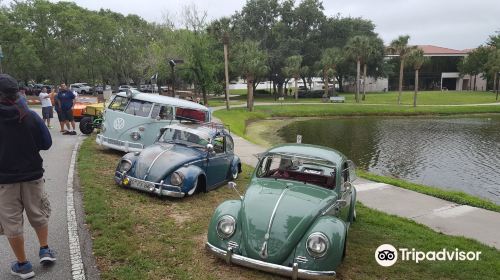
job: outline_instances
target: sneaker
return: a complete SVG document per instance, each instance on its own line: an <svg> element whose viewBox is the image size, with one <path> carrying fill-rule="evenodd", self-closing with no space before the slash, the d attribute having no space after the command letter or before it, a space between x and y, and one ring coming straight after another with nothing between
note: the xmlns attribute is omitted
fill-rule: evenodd
<svg viewBox="0 0 500 280"><path fill-rule="evenodd" d="M56 261L55 254L55 252L49 248L45 249L40 249L39 254L40 259L40 263L45 265L50 264Z"/></svg>
<svg viewBox="0 0 500 280"><path fill-rule="evenodd" d="M48 128L51 129L54 127L50 125L49 124Z"/></svg>
<svg viewBox="0 0 500 280"><path fill-rule="evenodd" d="M77 135L77 132L75 131L70 131L69 134L72 135Z"/></svg>
<svg viewBox="0 0 500 280"><path fill-rule="evenodd" d="M61 133L64 135L71 135L71 132L66 130Z"/></svg>
<svg viewBox="0 0 500 280"><path fill-rule="evenodd" d="M14 262L11 266L11 274L17 276L21 277L23 279L27 279L31 278L35 276L32 266L30 262L26 262L25 264L21 265L17 262Z"/></svg>

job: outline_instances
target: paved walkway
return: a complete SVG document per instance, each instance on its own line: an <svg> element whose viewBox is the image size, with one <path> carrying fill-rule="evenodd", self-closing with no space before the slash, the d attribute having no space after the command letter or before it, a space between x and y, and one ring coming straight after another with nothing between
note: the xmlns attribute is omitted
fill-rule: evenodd
<svg viewBox="0 0 500 280"><path fill-rule="evenodd" d="M84 267L88 279L100 279L95 267L90 238L84 224L84 216L81 205L81 196L76 185L73 193L73 181L71 175L72 166L75 144L80 140L80 136L63 135L59 132L57 119L53 118L54 128L50 130L52 135L53 145L48 151L42 151L41 155L44 161L43 166L45 170L45 187L51 203L52 212L49 222L49 244L56 252L57 261L55 265L50 267L42 267L39 263L38 251L39 245L35 234L25 216L25 228L26 252L28 259L32 262L37 279L58 280L83 279L82 274ZM20 279L19 277L10 275L10 265L15 259L5 236L0 236L0 279ZM34 110L41 114L41 108L35 108ZM70 203L75 207L67 207ZM72 218L68 224L68 217ZM67 230L70 223L70 231Z"/></svg>
<svg viewBox="0 0 500 280"><path fill-rule="evenodd" d="M469 206L457 204L427 195L386 184L373 182L360 178L353 183L358 192L358 201L362 202L365 206L387 213L410 219L427 226L439 232L449 235L462 236L473 239L490 246L500 249L500 213ZM257 163L257 159L254 155L264 152L266 149L250 142L238 136L233 135L235 143L235 152L245 164L255 166Z"/></svg>

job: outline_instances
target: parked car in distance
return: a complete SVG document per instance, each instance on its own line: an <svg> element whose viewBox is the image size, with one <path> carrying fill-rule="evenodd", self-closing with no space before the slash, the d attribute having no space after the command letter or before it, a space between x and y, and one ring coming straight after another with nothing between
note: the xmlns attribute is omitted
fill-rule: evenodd
<svg viewBox="0 0 500 280"><path fill-rule="evenodd" d="M76 94L84 94L91 93L93 92L93 88L86 83L75 83L70 85L69 87L71 91L74 91L78 93Z"/></svg>
<svg viewBox="0 0 500 280"><path fill-rule="evenodd" d="M209 252L232 263L293 278L314 279L332 279L346 252L346 243L349 226L355 219L356 190L351 183L355 179L354 164L338 151L320 146L301 144L285 144L270 149L259 155L259 162L253 174L245 195L238 200L228 200L219 205L213 214L208 230L208 241L205 245ZM234 183L229 183L235 188Z"/></svg>
<svg viewBox="0 0 500 280"><path fill-rule="evenodd" d="M130 85L120 85L118 88L118 92L125 92L129 89L134 90L138 90L137 88Z"/></svg>
<svg viewBox="0 0 500 280"><path fill-rule="evenodd" d="M94 89L96 93L101 94L105 91L103 90L110 90L112 89L110 85L96 85Z"/></svg>
<svg viewBox="0 0 500 280"><path fill-rule="evenodd" d="M229 180L235 179L241 171L240 159L234 153L234 142L228 131L220 124L207 123L203 124L172 124L161 129L161 134L153 145L146 148L141 152L129 153L122 157L116 169L115 176L115 182L123 187L128 187L162 196L179 197L190 196L198 192L206 192L214 189Z"/></svg>
<svg viewBox="0 0 500 280"><path fill-rule="evenodd" d="M143 93L133 90L128 90L127 93L123 92L117 93L111 100L104 113L104 121L102 125L101 132L97 135L96 142L102 146L127 152L131 152L140 151L155 142L159 135L161 128L169 124L184 122L211 122L211 111L205 106L184 100L165 96Z"/></svg>

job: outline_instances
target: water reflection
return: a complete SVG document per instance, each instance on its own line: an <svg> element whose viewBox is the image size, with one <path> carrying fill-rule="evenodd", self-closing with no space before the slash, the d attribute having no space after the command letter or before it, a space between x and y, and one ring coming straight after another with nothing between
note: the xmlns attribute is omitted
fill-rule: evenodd
<svg viewBox="0 0 500 280"><path fill-rule="evenodd" d="M416 117L408 118L376 117L342 118L300 121L291 124L278 131L287 142L294 142L297 134L303 135L303 142L327 146L337 149L352 159L361 167L377 174L388 175L427 185L431 185L450 190L459 190L488 199L500 204L500 116L491 116L487 117L442 117L424 118Z"/></svg>

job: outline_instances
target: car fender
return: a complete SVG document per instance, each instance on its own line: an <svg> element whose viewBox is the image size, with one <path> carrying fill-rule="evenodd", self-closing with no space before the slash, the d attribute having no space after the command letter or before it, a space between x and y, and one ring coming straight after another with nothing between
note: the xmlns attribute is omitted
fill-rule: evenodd
<svg viewBox="0 0 500 280"><path fill-rule="evenodd" d="M354 220L354 216L355 204L357 200L357 191L355 187L353 185L352 189L351 200L349 214L348 220L351 224Z"/></svg>
<svg viewBox="0 0 500 280"><path fill-rule="evenodd" d="M347 231L347 226L345 222L334 216L325 215L327 216L320 216L313 224L305 234L297 246L295 252L295 258L299 257L306 257L307 262L299 264L299 268L304 269L318 271L327 271L335 270L341 264L343 252ZM326 255L320 258L313 258L307 251L306 246L306 242L309 236L315 232L319 232L324 234L329 239L329 244Z"/></svg>
<svg viewBox="0 0 500 280"><path fill-rule="evenodd" d="M174 171L174 172L178 172L183 174L184 176L184 180L182 184L182 192L186 193L194 187L194 184L198 177L201 175L206 177L206 174L204 170L198 166L194 165L184 165L179 168Z"/></svg>
<svg viewBox="0 0 500 280"><path fill-rule="evenodd" d="M227 200L221 204L216 208L209 224L207 238L208 242L212 245L225 250L228 248L227 243L230 241L237 242L235 243L240 244L241 236L241 222L239 218L239 214L241 209L241 200ZM220 218L225 215L229 215L233 217L236 221L236 226L235 233L229 238L224 240L219 237L217 233L217 224Z"/></svg>
<svg viewBox="0 0 500 280"><path fill-rule="evenodd" d="M238 170L238 173L241 173L242 169L241 166L241 162L240 158L236 155L234 155L234 156L231 163L231 172L235 172L233 171Z"/></svg>

